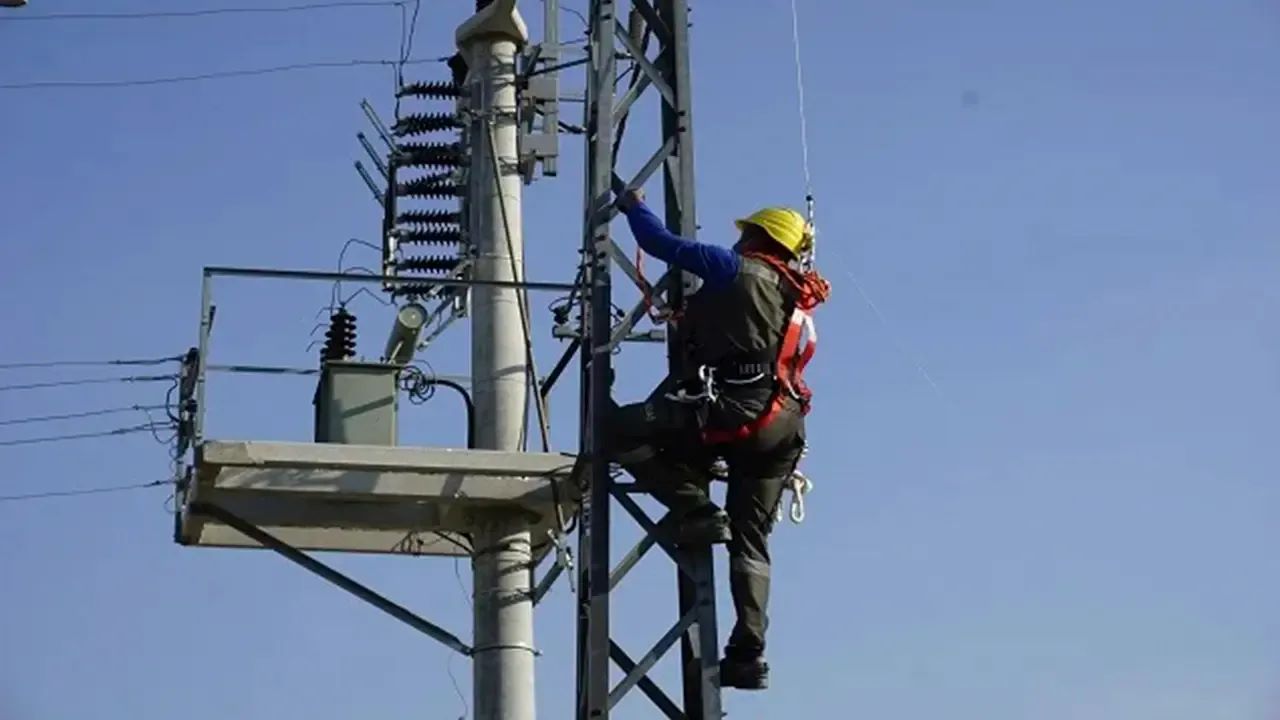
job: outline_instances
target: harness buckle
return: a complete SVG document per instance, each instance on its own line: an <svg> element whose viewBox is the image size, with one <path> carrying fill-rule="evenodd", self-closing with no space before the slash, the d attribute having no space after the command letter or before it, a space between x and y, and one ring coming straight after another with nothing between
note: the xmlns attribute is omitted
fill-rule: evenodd
<svg viewBox="0 0 1280 720"><path fill-rule="evenodd" d="M714 402L720 397L716 385L715 370L711 366L701 365L698 369L697 381L698 388L696 393L690 394L687 383L682 383L677 392L664 394L666 398L675 402L687 404L701 404L705 402Z"/></svg>

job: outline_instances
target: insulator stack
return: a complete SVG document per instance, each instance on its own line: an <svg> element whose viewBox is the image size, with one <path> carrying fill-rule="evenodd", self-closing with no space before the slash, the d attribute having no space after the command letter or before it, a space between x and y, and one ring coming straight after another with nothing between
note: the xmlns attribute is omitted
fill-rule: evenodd
<svg viewBox="0 0 1280 720"><path fill-rule="evenodd" d="M399 241L403 244L435 244L439 245L458 244L462 242L462 233L458 230L405 230L401 229L398 234Z"/></svg>
<svg viewBox="0 0 1280 720"><path fill-rule="evenodd" d="M461 128L463 124L455 115L443 113L427 113L421 114L406 115L393 124L392 131L398 136L415 135Z"/></svg>
<svg viewBox="0 0 1280 720"><path fill-rule="evenodd" d="M354 356L356 347L356 317L341 307L330 316L330 323L325 335L326 341L322 349L321 357L322 361L331 360L344 360Z"/></svg>
<svg viewBox="0 0 1280 720"><path fill-rule="evenodd" d="M432 209L423 210L411 210L400 213L397 219L398 223L408 225L429 226L457 226L461 220L461 213L454 210Z"/></svg>
<svg viewBox="0 0 1280 720"><path fill-rule="evenodd" d="M429 81L425 82L415 82L402 86L397 93L397 97L418 97L423 98L446 99L458 98L462 96L463 90L462 86L451 82L443 81Z"/></svg>
<svg viewBox="0 0 1280 720"><path fill-rule="evenodd" d="M459 259L455 257L443 256L423 256L405 258L397 262L397 268L403 270L443 273L453 270L459 263Z"/></svg>
<svg viewBox="0 0 1280 720"><path fill-rule="evenodd" d="M397 184L397 195L405 197L432 198L441 198L458 197L462 195L463 189L453 178L450 174L442 173L417 178Z"/></svg>
<svg viewBox="0 0 1280 720"><path fill-rule="evenodd" d="M448 168L461 167L465 162L467 156L459 143L406 143L399 146L402 156L401 165L415 167L427 167Z"/></svg>
<svg viewBox="0 0 1280 720"><path fill-rule="evenodd" d="M389 164L401 171L395 181L394 195L398 202L384 218L384 232L394 239L399 249L394 251L394 273L402 277L420 276L422 281L390 288L392 296L421 297L441 290L431 281L433 277L447 276L465 269L462 258L467 257L464 201L459 205L457 199L466 197L466 168L471 159L464 141L466 121L459 113L460 98L466 98L465 71L461 75L452 63L453 77L447 80L427 80L403 84L396 92L397 98L412 98L429 101L421 111L399 117L391 129L396 138ZM427 204L452 204L448 208L412 207L425 200ZM411 250L424 254L406 256Z"/></svg>
<svg viewBox="0 0 1280 720"><path fill-rule="evenodd" d="M435 290L437 286L429 283L407 283L398 286L392 292L393 296L414 297L419 297L424 296Z"/></svg>

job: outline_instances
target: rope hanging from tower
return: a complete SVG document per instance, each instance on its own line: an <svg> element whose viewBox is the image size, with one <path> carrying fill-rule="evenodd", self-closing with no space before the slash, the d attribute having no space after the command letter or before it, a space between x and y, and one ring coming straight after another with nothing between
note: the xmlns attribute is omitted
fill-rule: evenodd
<svg viewBox="0 0 1280 720"><path fill-rule="evenodd" d="M813 268L816 263L816 242L815 201L809 157L809 152L801 43L799 28L798 0L791 0L790 4L792 24L792 40L796 78L802 166L805 188L806 218L810 231L815 237L806 254L801 260L802 266L807 270Z"/></svg>

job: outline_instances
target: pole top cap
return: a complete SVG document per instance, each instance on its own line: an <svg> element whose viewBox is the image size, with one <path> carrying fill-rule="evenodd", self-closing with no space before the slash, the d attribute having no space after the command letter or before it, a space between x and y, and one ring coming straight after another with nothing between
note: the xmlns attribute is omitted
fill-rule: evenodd
<svg viewBox="0 0 1280 720"><path fill-rule="evenodd" d="M516 7L516 0L495 0L459 26L455 35L455 42L461 50L467 45L485 37L497 36L514 41L519 46L523 46L529 39L528 27Z"/></svg>

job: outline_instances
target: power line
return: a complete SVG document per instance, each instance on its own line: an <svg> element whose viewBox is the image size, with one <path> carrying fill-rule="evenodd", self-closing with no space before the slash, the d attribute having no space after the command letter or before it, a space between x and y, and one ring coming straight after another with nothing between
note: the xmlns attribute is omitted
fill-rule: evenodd
<svg viewBox="0 0 1280 720"><path fill-rule="evenodd" d="M404 4L403 0L342 0L338 1L298 4L283 6L210 8L180 11L158 11L123 13L70 13L35 15L27 15L19 14L5 18L5 22L72 20L134 20L172 18L185 18L237 14L277 14L337 8L364 8L400 6Z"/></svg>
<svg viewBox="0 0 1280 720"><path fill-rule="evenodd" d="M375 66L393 67L401 64L399 60L377 60L330 61L293 64L269 67L215 72L201 74L125 80L83 81L40 81L0 84L0 90L59 89L86 88L112 88L150 86L209 80L248 77L315 69L330 69ZM448 58L421 58L404 61L405 65L445 62Z"/></svg>
<svg viewBox="0 0 1280 720"><path fill-rule="evenodd" d="M86 360L4 363L0 363L0 370L11 369L45 368L83 366L137 366L158 365L181 360L182 355L158 358L132 359Z"/></svg>
<svg viewBox="0 0 1280 720"><path fill-rule="evenodd" d="M170 374L168 375L155 375L97 378L88 378L72 380L39 382L22 384L0 385L0 392L7 391L26 390L98 384L121 383L139 383L165 381L173 381L177 375Z"/></svg>
<svg viewBox="0 0 1280 720"><path fill-rule="evenodd" d="M44 499L69 497L93 495L128 491L174 484L174 480L159 480L154 482L123 485L109 486L60 491L54 491L0 496L0 502L14 502Z"/></svg>
<svg viewBox="0 0 1280 720"><path fill-rule="evenodd" d="M72 413L28 417L12 419L0 420L0 426L16 425L93 417L137 411L143 412L166 409L168 405L131 405L133 406L109 408Z"/></svg>
<svg viewBox="0 0 1280 720"><path fill-rule="evenodd" d="M117 428L111 430L79 433L75 433L0 441L0 447L50 443L72 440L120 436L144 432L153 432L158 428L164 427L172 428L172 423L145 423L147 424Z"/></svg>

